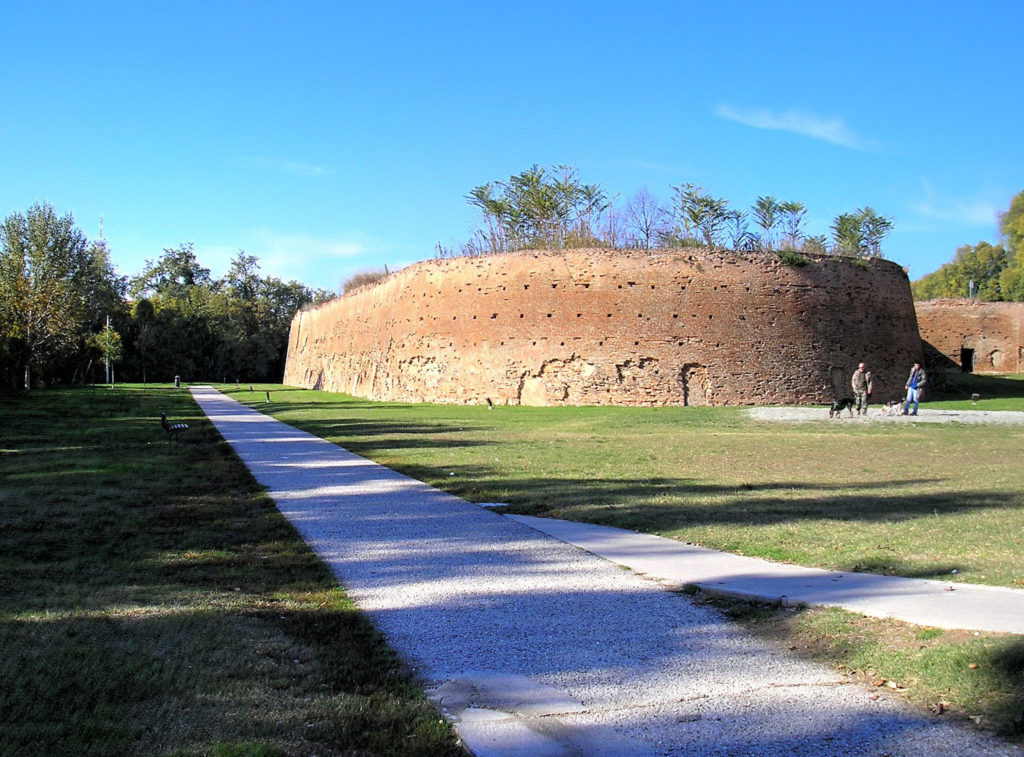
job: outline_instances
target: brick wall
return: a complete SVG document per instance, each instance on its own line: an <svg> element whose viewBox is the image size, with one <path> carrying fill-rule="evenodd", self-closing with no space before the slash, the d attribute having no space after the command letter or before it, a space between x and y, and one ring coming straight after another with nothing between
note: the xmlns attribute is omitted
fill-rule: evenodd
<svg viewBox="0 0 1024 757"><path fill-rule="evenodd" d="M1024 303L986 303L968 299L944 299L917 303L916 307L921 337L925 344L926 358L930 366L937 370L958 371L964 368L980 373L1024 373ZM969 365L963 365L965 356Z"/></svg>
<svg viewBox="0 0 1024 757"><path fill-rule="evenodd" d="M560 252L538 251L422 262L397 272L380 283L296 315L291 330L284 383L340 391L371 399L422 402L519 404L719 405L829 402L834 381L847 396L849 377L858 362L864 359L874 372L877 400L900 395L908 368L922 353L906 272L890 261L870 260L861 265L830 257L816 257L805 267L784 266L774 255L711 253L703 250L641 251L575 250Z"/></svg>

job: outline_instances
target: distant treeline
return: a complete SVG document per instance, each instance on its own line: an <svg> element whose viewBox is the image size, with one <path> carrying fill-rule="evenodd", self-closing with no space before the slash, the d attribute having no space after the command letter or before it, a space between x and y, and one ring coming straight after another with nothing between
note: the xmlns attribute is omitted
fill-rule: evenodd
<svg viewBox="0 0 1024 757"><path fill-rule="evenodd" d="M959 247L952 262L914 282L911 286L915 300L974 297L983 301L1024 301L1024 190L1013 198L1007 211L999 216L1000 244L995 245L985 242Z"/></svg>
<svg viewBox="0 0 1024 757"><path fill-rule="evenodd" d="M107 364L117 381L168 381L179 375L185 381L279 381L282 376L291 317L302 306L330 298L331 293L312 290L299 282L259 276L258 258L239 251L225 276L216 280L197 260L191 242L168 250L136 276L123 278L115 273L104 241L89 242L69 214L62 216L45 203L8 216L0 229L0 392L55 383L107 381Z"/></svg>

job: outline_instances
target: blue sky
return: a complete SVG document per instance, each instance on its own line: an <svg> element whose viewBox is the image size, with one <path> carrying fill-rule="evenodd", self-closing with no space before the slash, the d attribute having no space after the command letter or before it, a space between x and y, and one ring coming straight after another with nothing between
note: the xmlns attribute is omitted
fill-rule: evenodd
<svg viewBox="0 0 1024 757"><path fill-rule="evenodd" d="M576 166L584 183L597 183L622 202L643 188L667 202L672 186L689 181L745 210L762 194L806 204L809 233L826 233L835 215L869 205L896 222L883 250L918 278L952 259L958 245L997 240L996 216L1024 186L1024 104L1019 46L1024 7L1020 2L755 2L505 3L187 2L16 2L5 10L5 39L0 48L0 213L22 212L37 201L71 213L90 240L99 237L100 217L117 271L134 275L166 248L192 241L201 262L219 276L240 248L260 259L262 273L333 290L352 272L387 265L392 270L433 255L436 243L458 248L479 221L464 197L473 186L521 172L533 164Z"/></svg>

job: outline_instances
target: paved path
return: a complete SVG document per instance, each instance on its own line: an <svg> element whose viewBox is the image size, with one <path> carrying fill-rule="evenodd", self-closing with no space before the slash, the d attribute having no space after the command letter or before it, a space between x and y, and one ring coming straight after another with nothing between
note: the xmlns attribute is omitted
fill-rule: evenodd
<svg viewBox="0 0 1024 757"><path fill-rule="evenodd" d="M950 629L962 629L1024 634L1024 590L849 572L838 572L770 562L708 549L655 536L601 526L526 516L507 516L606 559L675 586L695 584L705 589L734 597L787 604L834 606L877 617L892 617L912 623Z"/></svg>
<svg viewBox="0 0 1024 757"><path fill-rule="evenodd" d="M196 387L192 395L307 542L328 563L349 595L420 675L471 750L478 755L910 755L1023 755L1024 751L934 716L920 714L750 635L715 613L590 553L354 455L337 446L264 416L207 387Z"/></svg>

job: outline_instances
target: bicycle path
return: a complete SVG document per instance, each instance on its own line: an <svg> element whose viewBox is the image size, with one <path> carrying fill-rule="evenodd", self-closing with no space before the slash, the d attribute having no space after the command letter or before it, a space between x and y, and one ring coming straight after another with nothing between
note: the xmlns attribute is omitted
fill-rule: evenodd
<svg viewBox="0 0 1024 757"><path fill-rule="evenodd" d="M1022 749L940 717L928 715L749 634L710 609L584 550L395 472L248 408L208 387L192 387L196 401L304 539L329 566L350 597L419 676L470 750L479 757L522 755L923 755L1024 755Z"/></svg>

